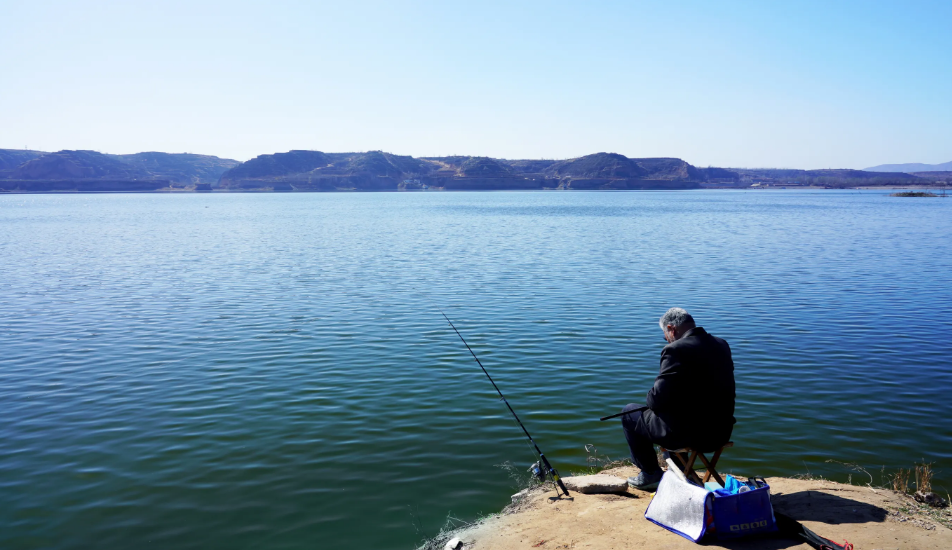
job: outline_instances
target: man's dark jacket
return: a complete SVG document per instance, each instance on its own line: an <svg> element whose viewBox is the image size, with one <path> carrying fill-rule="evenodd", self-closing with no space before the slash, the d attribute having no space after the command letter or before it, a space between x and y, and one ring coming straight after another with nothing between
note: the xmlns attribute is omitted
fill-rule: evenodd
<svg viewBox="0 0 952 550"><path fill-rule="evenodd" d="M734 422L735 386L733 374L733 363L729 346L725 340L709 335L701 326L689 330L681 339L667 345L662 351L660 372L647 397L648 410L643 413L643 418L653 441L667 448L690 446L702 452L710 452L729 441Z"/></svg>

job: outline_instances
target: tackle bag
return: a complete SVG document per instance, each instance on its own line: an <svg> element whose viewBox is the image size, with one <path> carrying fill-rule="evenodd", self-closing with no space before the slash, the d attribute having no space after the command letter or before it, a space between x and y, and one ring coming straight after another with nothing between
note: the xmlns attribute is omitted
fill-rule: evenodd
<svg viewBox="0 0 952 550"><path fill-rule="evenodd" d="M774 532L778 530L770 499L769 486L763 478L750 478L746 484L747 488L744 492L726 495L721 491L712 492L713 497L712 508L715 531L718 539L727 540L749 535Z"/></svg>

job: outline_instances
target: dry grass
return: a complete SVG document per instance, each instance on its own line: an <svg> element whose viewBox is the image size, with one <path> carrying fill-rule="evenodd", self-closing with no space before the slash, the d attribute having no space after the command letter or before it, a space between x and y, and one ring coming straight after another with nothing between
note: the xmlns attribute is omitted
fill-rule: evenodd
<svg viewBox="0 0 952 550"><path fill-rule="evenodd" d="M933 476L932 463L927 463L923 462L915 465L915 479L916 487L918 492L927 493L932 492L931 481Z"/></svg>
<svg viewBox="0 0 952 550"><path fill-rule="evenodd" d="M908 493L908 488L911 470L900 468L897 472L891 476L891 488L896 491L904 494Z"/></svg>
<svg viewBox="0 0 952 550"><path fill-rule="evenodd" d="M932 492L931 481L933 477L932 463L923 462L915 464L913 469L904 469L900 468L894 475L888 476L890 488L898 492L906 494L910 492L909 483L913 479L917 492L926 493Z"/></svg>

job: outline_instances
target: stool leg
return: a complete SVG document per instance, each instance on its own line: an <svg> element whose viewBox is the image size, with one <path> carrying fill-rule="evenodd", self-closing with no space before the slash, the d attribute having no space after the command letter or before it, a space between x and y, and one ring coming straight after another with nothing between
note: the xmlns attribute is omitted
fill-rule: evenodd
<svg viewBox="0 0 952 550"><path fill-rule="evenodd" d="M691 479L697 481L701 481L697 474L693 470L695 462L698 456L698 451L692 451L687 462L687 467L684 472L685 476Z"/></svg>
<svg viewBox="0 0 952 550"><path fill-rule="evenodd" d="M716 471L715 466L722 450L718 450L713 456L710 463L701 453L699 457L707 469L703 481L703 482L707 482L712 476L723 488L725 484L724 481Z"/></svg>
<svg viewBox="0 0 952 550"><path fill-rule="evenodd" d="M723 448L717 450L709 463L702 458L707 469L707 470L703 478L703 482L707 482L712 476L712 470L715 475L717 470L714 470L720 455L723 449ZM723 483L720 484L723 486Z"/></svg>

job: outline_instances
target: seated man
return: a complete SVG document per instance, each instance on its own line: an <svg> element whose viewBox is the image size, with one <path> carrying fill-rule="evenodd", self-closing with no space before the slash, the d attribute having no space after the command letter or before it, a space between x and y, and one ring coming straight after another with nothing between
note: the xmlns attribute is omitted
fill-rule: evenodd
<svg viewBox="0 0 952 550"><path fill-rule="evenodd" d="M641 469L641 474L629 479L629 485L644 490L656 489L662 474L653 445L658 444L668 449L676 449L688 446L700 452L712 452L729 441L735 421L734 414L735 387L731 351L726 341L708 334L702 327L696 327L692 316L682 308L671 308L660 318L660 325L669 344L662 350L660 372L647 396L647 405L629 404L622 411L632 411L622 417L622 424L634 464Z"/></svg>

